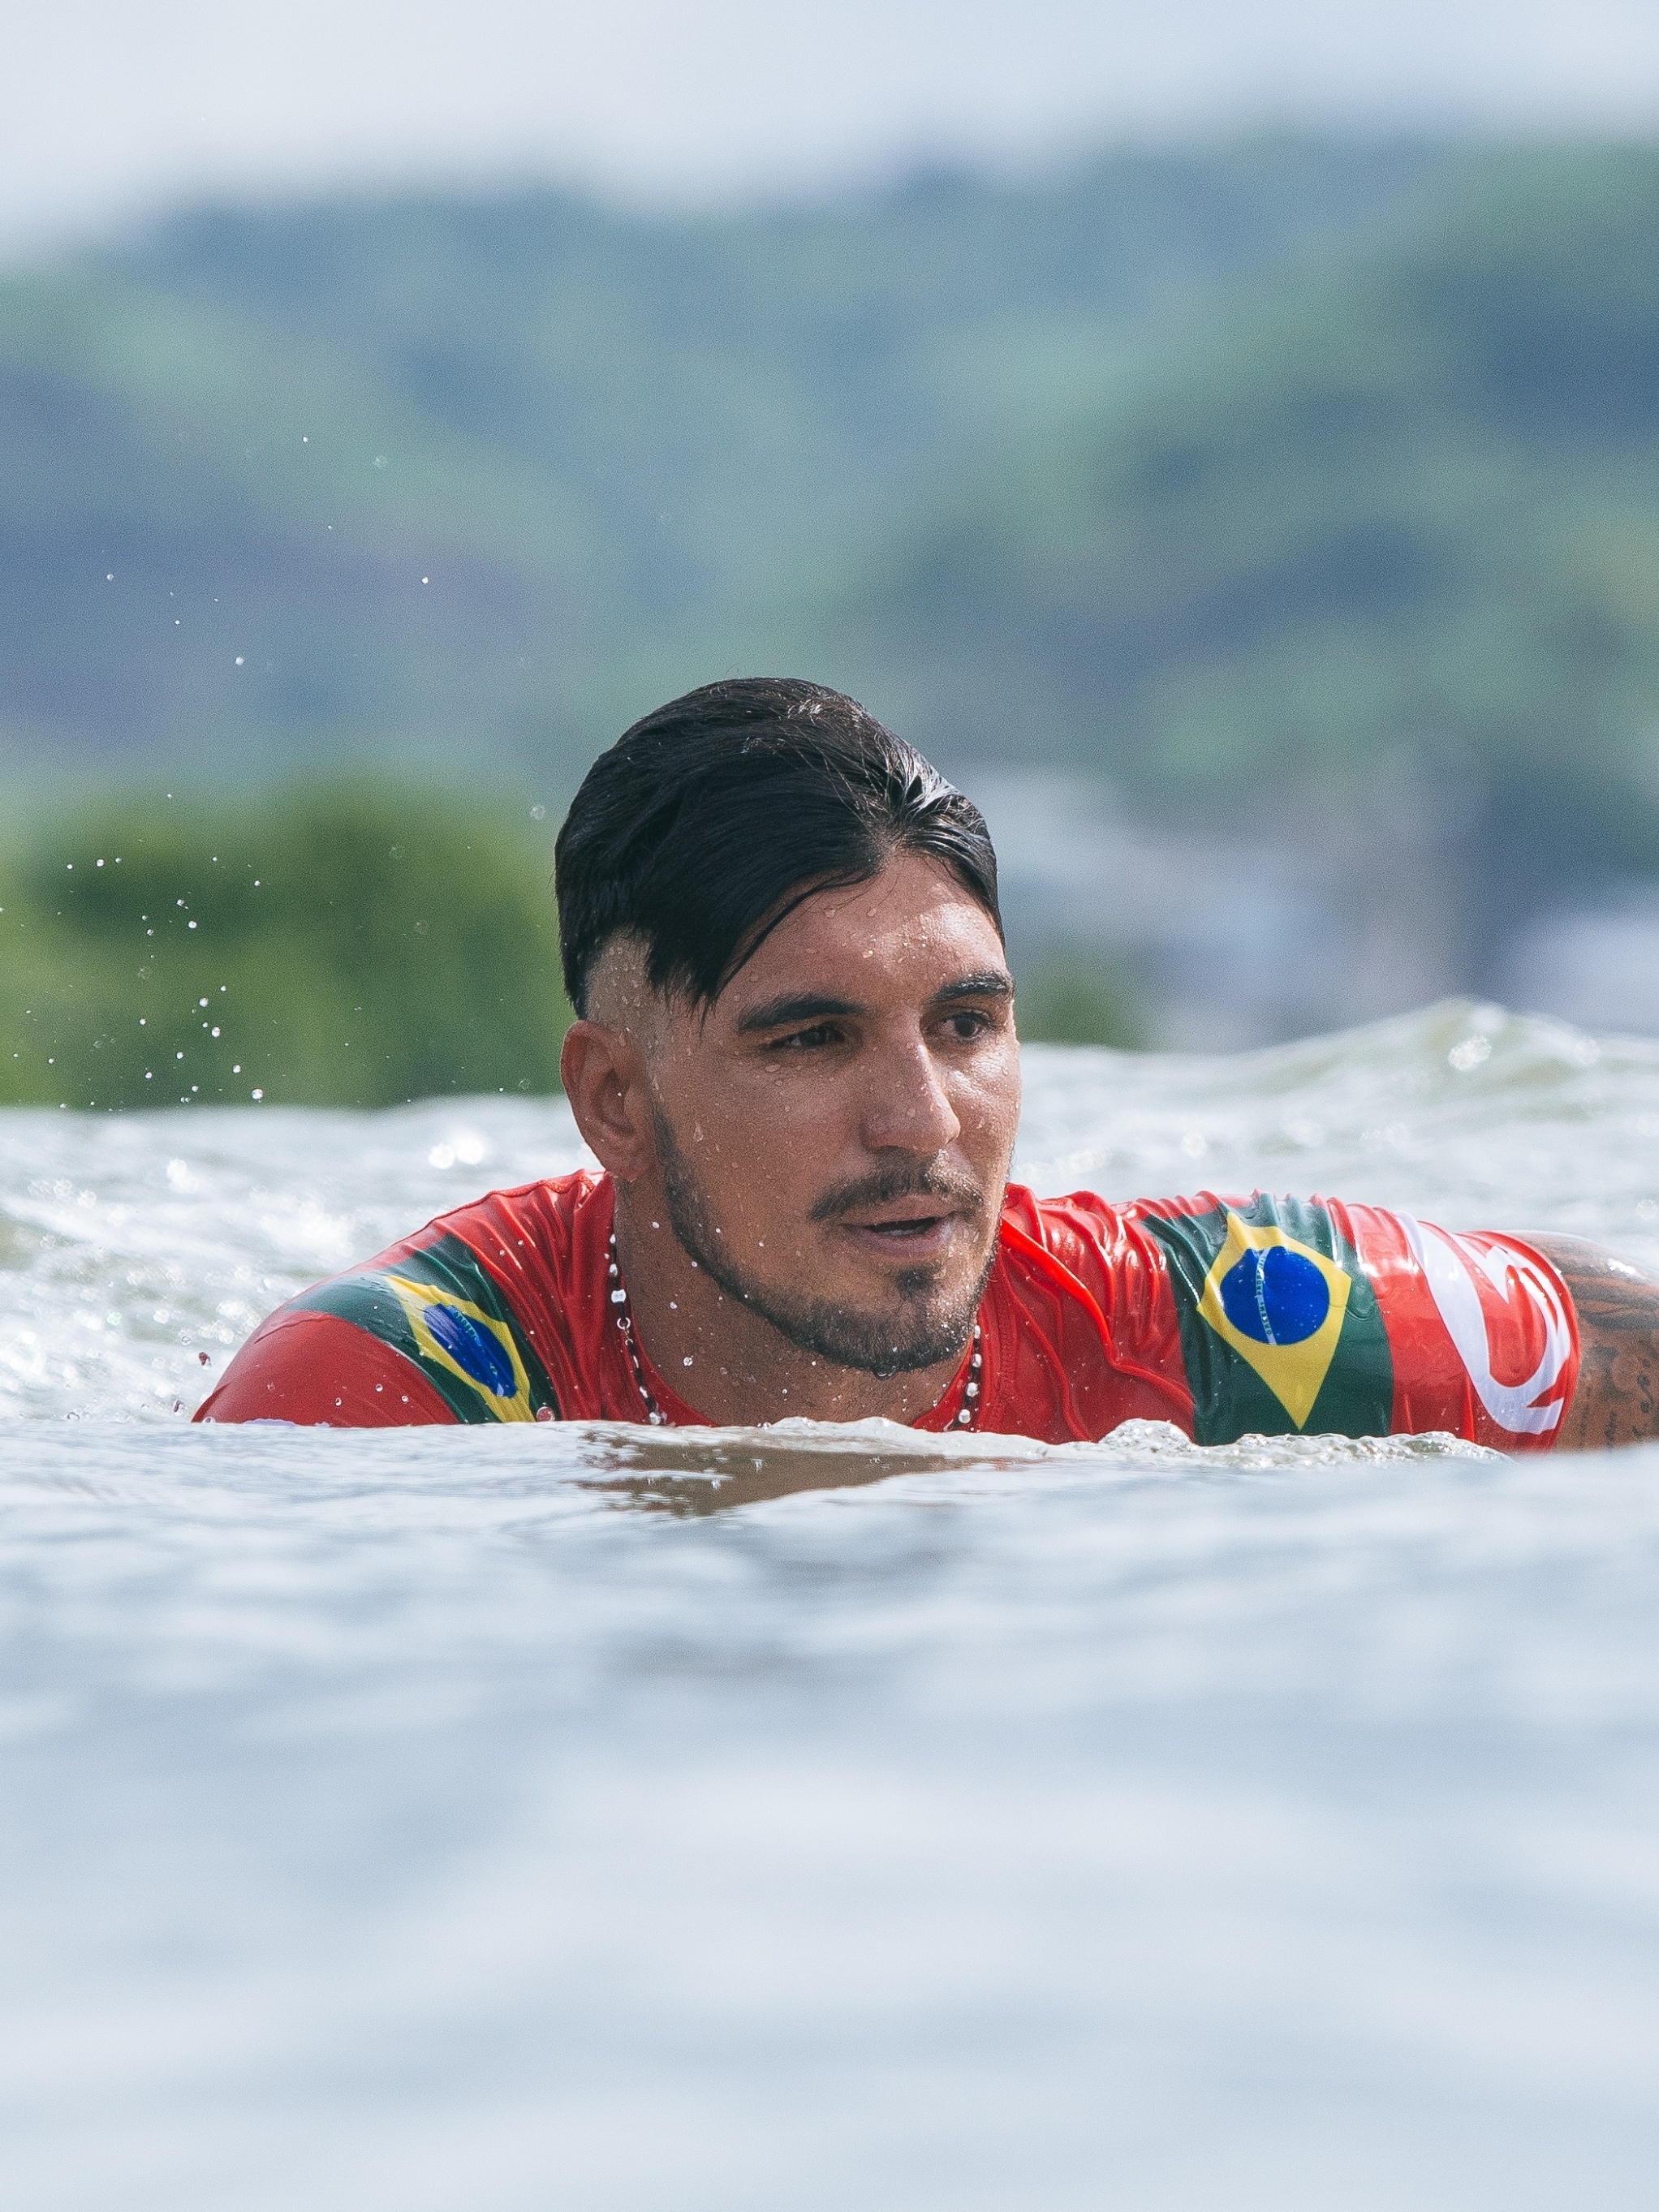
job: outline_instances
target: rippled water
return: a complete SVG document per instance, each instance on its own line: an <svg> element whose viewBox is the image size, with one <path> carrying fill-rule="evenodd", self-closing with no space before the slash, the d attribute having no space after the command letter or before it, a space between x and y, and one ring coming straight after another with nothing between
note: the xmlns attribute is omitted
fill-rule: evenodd
<svg viewBox="0 0 1659 2212"><path fill-rule="evenodd" d="M0 2131L7 2205L84 2208L653 2208L1646 2205L1659 2134L1659 1453L1515 1462L1431 1440L1192 1448L1152 1425L1067 1449L872 1428L657 1436L591 1428L344 1434L191 1430L185 1418L254 1320L284 1295L478 1188L569 1166L580 1155L560 1106L481 1101L365 1116L248 1109L127 1119L0 1114ZM1031 1052L1022 1170L1041 1189L1276 1186L1402 1204L1450 1224L1571 1229L1659 1263L1659 1049L1461 1006L1237 1061Z"/></svg>

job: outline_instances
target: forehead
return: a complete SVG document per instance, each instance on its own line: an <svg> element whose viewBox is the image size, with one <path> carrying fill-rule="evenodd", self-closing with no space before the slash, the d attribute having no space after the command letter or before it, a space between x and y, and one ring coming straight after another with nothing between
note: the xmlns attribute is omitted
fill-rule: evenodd
<svg viewBox="0 0 1659 2212"><path fill-rule="evenodd" d="M715 1012L732 1018L783 988L810 988L863 1002L878 996L927 995L940 984L971 971L1001 970L1006 963L1000 939L990 916L943 864L922 855L907 853L866 884L813 893L780 921L720 995Z"/></svg>

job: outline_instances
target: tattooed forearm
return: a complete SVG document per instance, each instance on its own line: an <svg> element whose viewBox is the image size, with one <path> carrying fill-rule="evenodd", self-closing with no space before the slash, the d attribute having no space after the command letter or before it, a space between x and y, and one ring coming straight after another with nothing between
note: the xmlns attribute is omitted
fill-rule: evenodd
<svg viewBox="0 0 1659 2212"><path fill-rule="evenodd" d="M1581 1339L1581 1364L1575 1393L1557 1434L1558 1449L1599 1449L1659 1436L1659 1285L1646 1272L1586 1240L1569 1237L1534 1236L1528 1240L1553 1264L1565 1280L1576 1309Z"/></svg>

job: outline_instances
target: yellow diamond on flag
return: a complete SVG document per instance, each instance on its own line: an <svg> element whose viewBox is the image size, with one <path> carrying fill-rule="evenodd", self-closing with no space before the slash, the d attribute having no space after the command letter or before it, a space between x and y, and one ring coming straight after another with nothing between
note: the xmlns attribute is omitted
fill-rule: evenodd
<svg viewBox="0 0 1659 2212"><path fill-rule="evenodd" d="M463 1381L476 1392L493 1417L502 1421L533 1421L528 1380L517 1347L507 1328L475 1304L449 1291L391 1273L384 1278L402 1304L421 1355Z"/></svg>
<svg viewBox="0 0 1659 2212"><path fill-rule="evenodd" d="M1198 1310L1210 1328L1251 1366L1284 1407L1298 1430L1305 1425L1334 1358L1347 1307L1352 1279L1335 1261L1273 1225L1255 1227L1229 1211L1225 1240L1206 1278Z"/></svg>

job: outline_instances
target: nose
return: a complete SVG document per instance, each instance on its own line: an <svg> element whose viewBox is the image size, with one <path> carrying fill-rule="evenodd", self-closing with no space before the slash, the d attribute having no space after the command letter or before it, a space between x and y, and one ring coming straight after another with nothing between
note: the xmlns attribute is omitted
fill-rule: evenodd
<svg viewBox="0 0 1659 2212"><path fill-rule="evenodd" d="M861 1133L867 1150L897 1149L928 1157L951 1146L961 1133L961 1127L933 1057L921 1035L914 1035L874 1056Z"/></svg>

